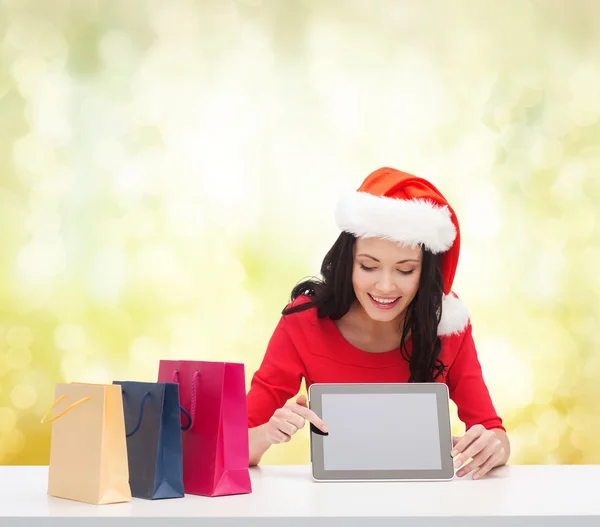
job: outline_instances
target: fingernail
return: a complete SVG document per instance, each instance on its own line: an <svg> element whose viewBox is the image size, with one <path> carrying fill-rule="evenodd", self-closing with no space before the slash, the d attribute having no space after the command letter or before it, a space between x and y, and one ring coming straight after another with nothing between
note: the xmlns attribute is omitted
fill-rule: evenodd
<svg viewBox="0 0 600 527"><path fill-rule="evenodd" d="M477 480L479 477L479 475L474 475L473 478L475 480Z"/></svg>
<svg viewBox="0 0 600 527"><path fill-rule="evenodd" d="M454 461L454 466L458 468L459 467L462 465L462 460L459 455Z"/></svg>
<svg viewBox="0 0 600 527"><path fill-rule="evenodd" d="M324 433L328 433L328 427L325 425L323 425L322 430Z"/></svg>
<svg viewBox="0 0 600 527"><path fill-rule="evenodd" d="M464 472L463 471L459 471L457 474L458 477L462 477L464 474Z"/></svg>
<svg viewBox="0 0 600 527"><path fill-rule="evenodd" d="M455 449L451 451L451 456L454 457L456 456L458 452L457 453L457 449L456 451Z"/></svg>

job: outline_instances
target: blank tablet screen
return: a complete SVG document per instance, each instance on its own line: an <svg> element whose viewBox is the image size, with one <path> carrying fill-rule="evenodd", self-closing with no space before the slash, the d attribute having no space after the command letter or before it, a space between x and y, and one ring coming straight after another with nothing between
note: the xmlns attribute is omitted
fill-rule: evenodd
<svg viewBox="0 0 600 527"><path fill-rule="evenodd" d="M323 393L322 398L322 417L328 428L328 435L323 438L324 460L324 469L328 471L339 470L438 470L442 469L436 397L435 393L389 393L339 394Z"/></svg>

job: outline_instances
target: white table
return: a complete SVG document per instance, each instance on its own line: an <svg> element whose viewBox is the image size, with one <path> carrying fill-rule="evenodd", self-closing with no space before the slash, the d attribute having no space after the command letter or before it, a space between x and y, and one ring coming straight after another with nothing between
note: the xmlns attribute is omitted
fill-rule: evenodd
<svg viewBox="0 0 600 527"><path fill-rule="evenodd" d="M312 480L309 466L266 466L251 468L253 490L252 494L211 498L188 495L184 498L155 501L136 499L124 504L92 505L46 496L47 467L0 467L0 527L147 526L278 526L378 526L382 525L435 527L500 526L555 527L600 526L600 465L533 465L499 467L482 480L472 481L469 476L448 482L366 483L317 483Z"/></svg>

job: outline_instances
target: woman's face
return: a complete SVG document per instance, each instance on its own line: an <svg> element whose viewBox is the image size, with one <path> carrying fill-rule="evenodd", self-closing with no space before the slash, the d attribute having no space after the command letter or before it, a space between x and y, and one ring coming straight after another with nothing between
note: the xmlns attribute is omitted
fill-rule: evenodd
<svg viewBox="0 0 600 527"><path fill-rule="evenodd" d="M422 265L422 249L402 246L395 242L378 238L358 238L355 243L352 281L356 297L366 312L373 320L385 322L394 320L401 315L416 295L418 288Z"/></svg>

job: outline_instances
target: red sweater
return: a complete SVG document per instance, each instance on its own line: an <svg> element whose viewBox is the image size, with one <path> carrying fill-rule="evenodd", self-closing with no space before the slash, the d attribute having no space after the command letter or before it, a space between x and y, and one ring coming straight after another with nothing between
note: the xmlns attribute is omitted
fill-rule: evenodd
<svg viewBox="0 0 600 527"><path fill-rule="evenodd" d="M253 377L248 395L248 410L249 426L254 427L267 422L276 410L297 394L304 377L307 389L312 383L406 383L410 375L409 364L402 357L399 349L381 353L365 352L350 344L343 336L332 319L328 318L318 319L315 307L302 312L282 316L271 338L261 365ZM478 423L488 429L497 428L504 430L501 419L496 412L483 378L469 322L465 328L457 334L441 336L442 350L439 358L447 368L437 382L447 383L450 396L457 406L458 416L468 429ZM296 300L294 304L308 300L304 297ZM411 351L410 339L407 343L407 350Z"/></svg>

